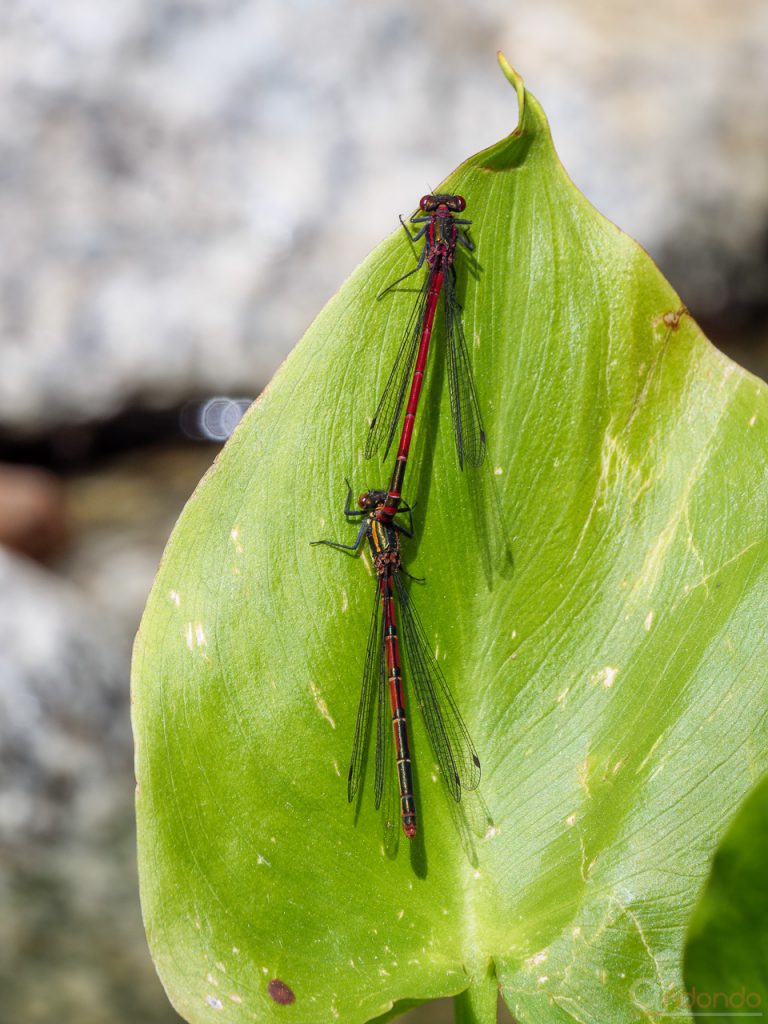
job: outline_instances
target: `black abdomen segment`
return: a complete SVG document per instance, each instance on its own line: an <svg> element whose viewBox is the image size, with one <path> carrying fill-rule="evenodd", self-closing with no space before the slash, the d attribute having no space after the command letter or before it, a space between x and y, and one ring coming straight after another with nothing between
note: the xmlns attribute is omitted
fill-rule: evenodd
<svg viewBox="0 0 768 1024"><path fill-rule="evenodd" d="M404 709L400 707L394 711L392 721L397 763L398 780L400 793L401 815L404 833L408 838L412 838L416 833L416 813L413 792L412 772L408 738L407 725Z"/></svg>
<svg viewBox="0 0 768 1024"><path fill-rule="evenodd" d="M393 733L400 795L401 815L403 830L408 839L416 835L416 815L407 724L403 693L402 677L392 584L392 577L388 574L381 579L384 619L384 637Z"/></svg>

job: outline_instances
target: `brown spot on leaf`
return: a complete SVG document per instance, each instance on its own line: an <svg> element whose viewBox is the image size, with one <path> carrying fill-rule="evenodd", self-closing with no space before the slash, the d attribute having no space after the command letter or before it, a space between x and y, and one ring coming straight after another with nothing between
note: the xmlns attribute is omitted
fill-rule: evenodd
<svg viewBox="0 0 768 1024"><path fill-rule="evenodd" d="M279 979L272 979L268 985L268 991L271 998L277 1003L281 1005L291 1005L295 1000L295 994L291 988L285 983Z"/></svg>
<svg viewBox="0 0 768 1024"><path fill-rule="evenodd" d="M671 331L675 331L679 328L681 320L684 316L688 315L687 307L683 306L676 310L669 311L662 316L662 321Z"/></svg>

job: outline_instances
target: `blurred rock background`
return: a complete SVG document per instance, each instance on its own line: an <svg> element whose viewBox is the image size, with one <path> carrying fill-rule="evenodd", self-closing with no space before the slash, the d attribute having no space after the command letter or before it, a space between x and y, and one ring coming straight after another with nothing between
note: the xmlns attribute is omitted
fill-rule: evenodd
<svg viewBox="0 0 768 1024"><path fill-rule="evenodd" d="M768 7L759 0L744 0L735 8L710 0L615 0L532 0L361 4L352 0L129 0L108 6L95 0L7 0L0 9L0 971L1 1020L38 1024L150 1024L176 1020L153 973L141 927L135 875L128 678L131 641L165 540L187 496L238 419L322 305L375 243L463 158L510 132L516 118L515 96L496 67L494 53L501 47L545 106L564 165L588 198L650 251L714 341L754 372L768 373ZM447 1021L445 1006L417 1018Z"/></svg>

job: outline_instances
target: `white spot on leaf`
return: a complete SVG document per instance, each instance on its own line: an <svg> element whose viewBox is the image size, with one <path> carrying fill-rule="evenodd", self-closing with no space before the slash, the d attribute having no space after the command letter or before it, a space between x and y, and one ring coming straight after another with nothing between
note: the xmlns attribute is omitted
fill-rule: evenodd
<svg viewBox="0 0 768 1024"><path fill-rule="evenodd" d="M603 685L606 689L610 689L613 685L619 670L617 667L606 666L598 672L594 678Z"/></svg>
<svg viewBox="0 0 768 1024"><path fill-rule="evenodd" d="M590 761L589 757L586 757L577 768L577 776L579 784L585 792L587 796L591 798L591 793L589 787Z"/></svg>
<svg viewBox="0 0 768 1024"><path fill-rule="evenodd" d="M326 703L322 697L318 688L314 682L310 680L310 687L315 704L321 715L326 719L333 729L336 727L335 722L330 715L329 710Z"/></svg>
<svg viewBox="0 0 768 1024"><path fill-rule="evenodd" d="M243 554L243 549L242 545L240 542L240 528L237 524L230 530L230 539L237 554Z"/></svg>
<svg viewBox="0 0 768 1024"><path fill-rule="evenodd" d="M192 653L196 649L207 647L207 640L204 628L201 622L195 623L190 622L186 624L184 632L186 645Z"/></svg>

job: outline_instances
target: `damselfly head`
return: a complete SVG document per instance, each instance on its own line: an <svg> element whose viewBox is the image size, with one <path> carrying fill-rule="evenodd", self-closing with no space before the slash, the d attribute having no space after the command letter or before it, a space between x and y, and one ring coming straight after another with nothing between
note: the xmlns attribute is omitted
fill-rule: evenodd
<svg viewBox="0 0 768 1024"><path fill-rule="evenodd" d="M441 206L445 206L450 212L462 212L466 207L466 203L465 198L459 195L443 194L430 194L422 197L419 203L420 209L424 212L430 213L435 211Z"/></svg>
<svg viewBox="0 0 768 1024"><path fill-rule="evenodd" d="M387 492L382 490L372 490L361 494L358 498L358 506L364 510L371 510L383 504L386 500Z"/></svg>

